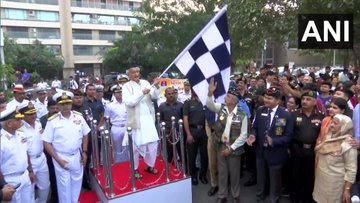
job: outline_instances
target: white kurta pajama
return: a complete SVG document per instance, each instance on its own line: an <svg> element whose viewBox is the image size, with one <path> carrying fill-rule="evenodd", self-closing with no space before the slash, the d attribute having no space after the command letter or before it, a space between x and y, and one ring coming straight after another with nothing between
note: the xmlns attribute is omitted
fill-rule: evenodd
<svg viewBox="0 0 360 203"><path fill-rule="evenodd" d="M126 82L122 89L123 99L127 109L127 120L126 127L132 127L132 135L134 144L134 155L135 169L137 169L139 164L139 154L143 157L145 162L148 166L153 167L155 163L156 159L157 152L157 148L159 137L155 125L155 115L153 103L152 104L151 99L157 99L161 91L155 87L151 87L150 83L144 80L140 80L139 84L133 81ZM126 132L123 142L124 146L128 145L128 136ZM149 93L144 96L142 90L146 88L151 89Z"/></svg>

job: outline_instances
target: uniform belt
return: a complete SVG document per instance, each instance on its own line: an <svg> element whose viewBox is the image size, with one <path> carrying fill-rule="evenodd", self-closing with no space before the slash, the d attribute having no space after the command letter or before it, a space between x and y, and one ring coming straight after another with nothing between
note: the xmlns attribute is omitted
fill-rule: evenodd
<svg viewBox="0 0 360 203"><path fill-rule="evenodd" d="M57 153L59 153L65 155L73 156L79 153L81 151L79 150L72 152L61 152L57 151Z"/></svg>
<svg viewBox="0 0 360 203"><path fill-rule="evenodd" d="M307 144L300 141L295 141L297 140L293 141L298 144L300 147L301 145L303 149L312 149L314 145L312 144Z"/></svg>
<svg viewBox="0 0 360 203"><path fill-rule="evenodd" d="M201 129L204 128L204 125L189 125L190 129L191 128Z"/></svg>
<svg viewBox="0 0 360 203"><path fill-rule="evenodd" d="M13 173L5 175L3 176L8 177L15 177L22 176L26 171L23 172Z"/></svg>
<svg viewBox="0 0 360 203"><path fill-rule="evenodd" d="M40 158L42 154L41 152L40 154L36 155L30 155L30 158L33 158L31 159L36 158Z"/></svg>
<svg viewBox="0 0 360 203"><path fill-rule="evenodd" d="M125 124L113 124L113 126L118 127L125 127Z"/></svg>

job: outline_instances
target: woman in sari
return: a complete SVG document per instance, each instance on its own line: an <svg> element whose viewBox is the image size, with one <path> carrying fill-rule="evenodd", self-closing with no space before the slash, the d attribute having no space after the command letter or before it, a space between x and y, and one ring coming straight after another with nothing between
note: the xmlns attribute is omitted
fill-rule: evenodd
<svg viewBox="0 0 360 203"><path fill-rule="evenodd" d="M353 132L353 124L351 118L342 114L338 114L333 117L331 122L329 131L322 142L315 147L315 150L318 156L318 161L315 173L315 181L313 195L314 200L319 203L339 203L343 202L347 203L351 203L350 196L350 189L355 180L357 169L357 150L353 148L350 144Z"/></svg>
<svg viewBox="0 0 360 203"><path fill-rule="evenodd" d="M321 125L321 129L319 135L317 139L317 145L321 143L324 139L326 134L328 133L330 125L331 122L333 117L338 114L343 114L347 115L348 107L347 102L345 99L339 98L334 98L330 103L328 111L328 116L323 119Z"/></svg>

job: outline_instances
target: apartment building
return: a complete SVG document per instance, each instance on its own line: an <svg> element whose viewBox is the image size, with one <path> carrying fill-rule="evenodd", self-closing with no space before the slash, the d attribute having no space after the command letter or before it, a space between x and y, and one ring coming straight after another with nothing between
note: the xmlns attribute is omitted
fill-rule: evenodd
<svg viewBox="0 0 360 203"><path fill-rule="evenodd" d="M100 76L101 72L102 57L106 50L113 45L113 41L121 37L124 32L131 31L131 25L138 23L137 19L133 16L134 11L140 7L142 0L1 0L1 20L0 25L6 35L16 40L18 44L32 44L36 39L40 41L60 57L62 57L65 63L63 69L63 77L67 78L79 71L96 76Z"/></svg>

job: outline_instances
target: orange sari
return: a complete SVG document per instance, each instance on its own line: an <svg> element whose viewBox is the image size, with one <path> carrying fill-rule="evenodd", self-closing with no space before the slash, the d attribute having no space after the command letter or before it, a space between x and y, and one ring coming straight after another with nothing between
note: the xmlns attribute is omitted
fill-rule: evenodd
<svg viewBox="0 0 360 203"><path fill-rule="evenodd" d="M317 146L323 142L326 138L326 134L328 133L330 126L331 122L333 118L329 116L326 117L322 120L320 132L318 137L316 141L316 146ZM316 153L315 155L315 169L316 169L318 161L318 157Z"/></svg>

